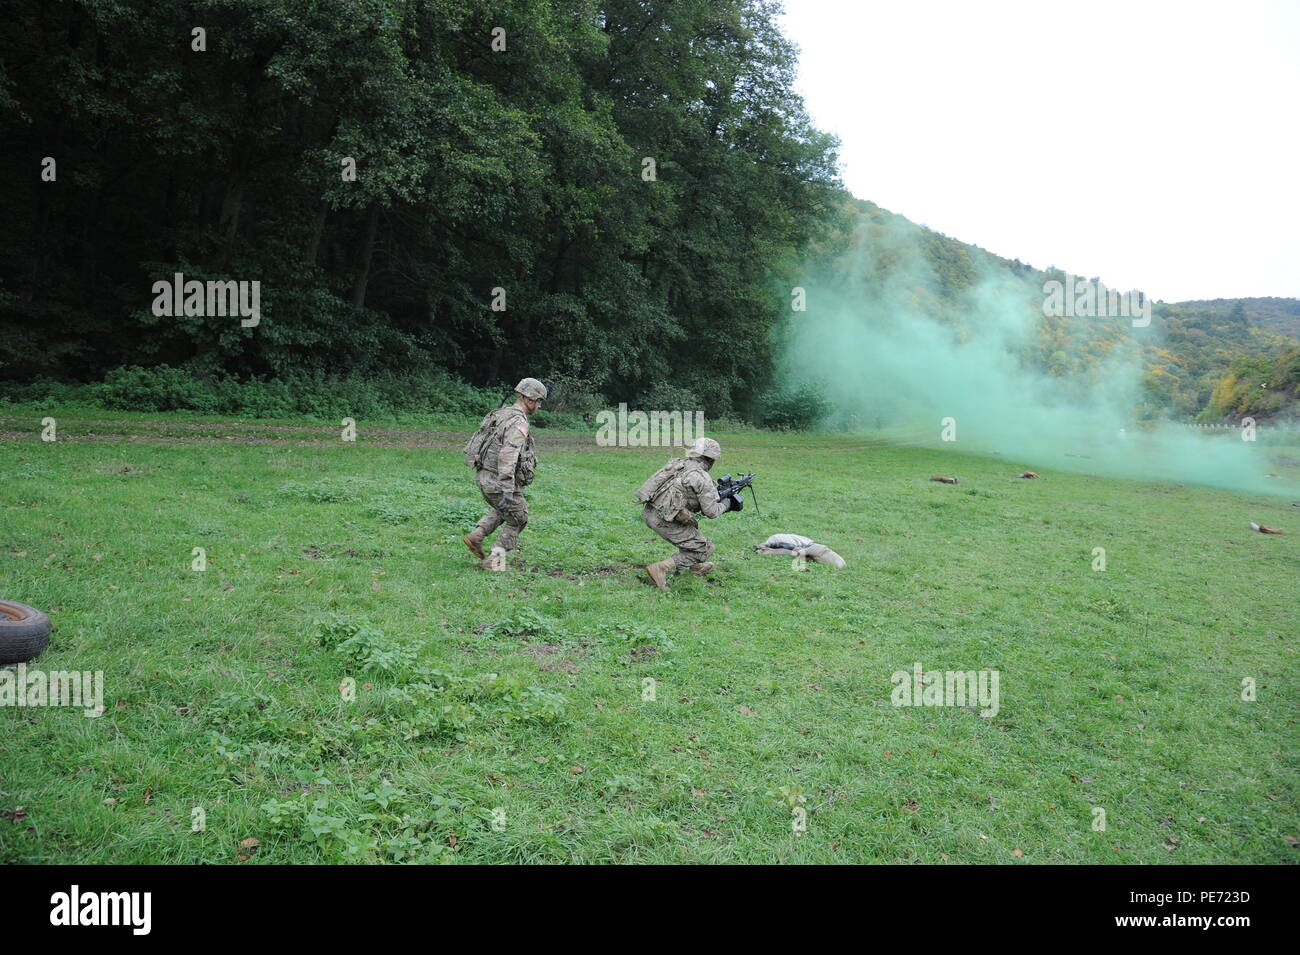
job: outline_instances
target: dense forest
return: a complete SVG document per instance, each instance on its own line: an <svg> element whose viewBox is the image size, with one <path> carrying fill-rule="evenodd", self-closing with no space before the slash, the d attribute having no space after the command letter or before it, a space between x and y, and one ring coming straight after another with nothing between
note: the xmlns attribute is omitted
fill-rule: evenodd
<svg viewBox="0 0 1300 955"><path fill-rule="evenodd" d="M465 2L461 0L17 0L0 23L6 242L0 252L0 376L93 378L116 365L168 363L201 374L278 375L309 368L350 375L437 365L481 385L532 374L625 396L675 382L723 412L753 395L770 368L767 329L788 295L790 270L801 247L828 224L837 186L834 141L812 128L792 85L796 53L776 28L771 0ZM151 312L152 283L180 272L187 278L261 282L261 325L249 329L224 317L159 318ZM55 180L42 179L45 156L55 162Z"/></svg>
<svg viewBox="0 0 1300 955"><path fill-rule="evenodd" d="M834 138L814 129L793 86L797 52L777 29L775 0L511 0L502 4L464 0L14 0L0 24L0 167L9 185L0 209L8 240L0 249L0 395L33 396L33 382L109 382L125 404L248 410L225 386L240 382L280 383L288 394L341 387L339 381L384 381L398 402L416 380L495 388L527 374L549 381L559 410L582 411L621 400L778 422L793 420L781 409L775 341L810 262L832 257L849 243L907 236L931 266L917 293L953 301L992 271L1021 279L1030 308L1055 269L1039 270L940 235L845 193L838 180ZM1154 334L1137 343L1119 323L1043 318L1032 360L1053 376L1082 375L1116 349L1137 348L1145 371L1145 414L1217 417L1296 414L1300 303L1288 298L1157 304ZM249 328L227 315L155 315L153 282L186 279L260 282L260 323ZM191 400L190 383L203 383L209 397Z"/></svg>

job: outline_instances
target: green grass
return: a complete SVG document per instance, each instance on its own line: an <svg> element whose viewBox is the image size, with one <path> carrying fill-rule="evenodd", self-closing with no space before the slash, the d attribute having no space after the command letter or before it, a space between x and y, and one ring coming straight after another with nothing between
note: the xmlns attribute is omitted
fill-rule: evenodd
<svg viewBox="0 0 1300 955"><path fill-rule="evenodd" d="M1034 463L901 446L870 436L723 435L723 470L757 470L760 505L706 524L720 564L711 581L682 575L661 595L634 566L670 553L641 523L632 493L667 452L542 449L528 526L510 574L480 572L459 540L481 510L471 476L455 447L368 446L366 422L355 446L308 422L242 424L197 416L68 412L57 444L35 440L40 414L9 405L0 431L0 596L47 608L56 626L40 669L104 671L106 713L96 720L64 708L0 708L0 862L175 863L305 863L327 861L582 862L891 862L1286 863L1297 859L1296 684L1300 510L1279 499L1065 473ZM893 707L890 675L917 662L929 670L999 670L1000 710ZM844 572L753 555L749 548L776 530L808 534L833 546L850 564ZM1252 534L1248 520L1286 527L1287 537ZM792 834L792 803L807 809L807 834ZM207 571L190 570L194 547L206 548ZM1258 701L1241 700L1245 677L1258 681ZM193 808L205 810L206 831L191 832ZM1093 571L1093 548L1105 547L1107 570ZM345 702L338 686L353 677L357 699ZM1106 810L1106 831L1093 831L1094 806ZM930 474L957 474L956 487L929 482Z"/></svg>

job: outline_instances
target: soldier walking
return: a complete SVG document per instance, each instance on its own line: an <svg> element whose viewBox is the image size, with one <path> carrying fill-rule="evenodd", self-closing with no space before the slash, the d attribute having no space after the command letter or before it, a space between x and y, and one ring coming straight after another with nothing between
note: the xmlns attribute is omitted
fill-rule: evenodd
<svg viewBox="0 0 1300 955"><path fill-rule="evenodd" d="M514 403L489 413L465 447L466 461L476 472L476 482L490 509L463 540L485 570L506 571L506 554L516 545L518 537L528 521L527 502L521 491L534 480L537 464L527 418L536 412L547 395L547 389L537 379L525 378L515 387L516 399ZM483 549L485 539L505 524L486 558Z"/></svg>

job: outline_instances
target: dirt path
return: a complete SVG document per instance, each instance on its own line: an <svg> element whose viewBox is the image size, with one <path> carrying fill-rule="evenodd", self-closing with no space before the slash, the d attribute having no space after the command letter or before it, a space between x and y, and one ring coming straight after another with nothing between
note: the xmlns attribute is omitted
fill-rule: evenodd
<svg viewBox="0 0 1300 955"><path fill-rule="evenodd" d="M306 446L340 442L340 429L332 425L298 425L264 424L253 421L176 422L70 419L58 426L57 437L60 442L124 442L138 444L214 444L233 443ZM363 426L357 430L357 444L377 447L402 448L461 449L468 440L469 433L389 427ZM535 442L540 449L589 451L608 450L597 445L594 435L550 435L534 429ZM41 426L29 419L0 417L0 442L41 442Z"/></svg>

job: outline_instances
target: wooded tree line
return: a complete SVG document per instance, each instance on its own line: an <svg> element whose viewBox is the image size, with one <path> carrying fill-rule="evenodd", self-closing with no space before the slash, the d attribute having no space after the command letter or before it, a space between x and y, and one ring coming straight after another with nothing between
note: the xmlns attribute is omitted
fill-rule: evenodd
<svg viewBox="0 0 1300 955"><path fill-rule="evenodd" d="M91 380L117 365L166 363L204 374L275 375L298 369L362 375L381 369L447 368L476 384L494 384L530 374L621 397L672 386L689 389L714 412L743 411L770 383L769 329L788 305L801 250L833 222L839 193L832 138L813 128L792 86L796 53L777 30L772 0L206 0L14 0L0 20L5 242L0 245L0 378L26 381L38 376ZM187 278L261 281L261 323L254 329L226 317L156 317L151 284L178 271ZM505 311L491 309L495 288L504 290ZM344 177L345 159L355 160L355 182Z"/></svg>

